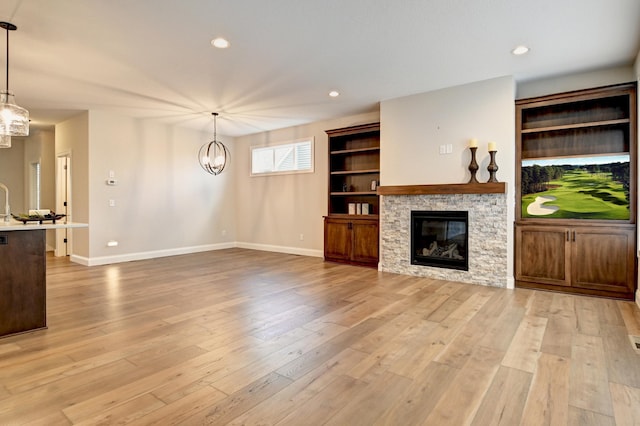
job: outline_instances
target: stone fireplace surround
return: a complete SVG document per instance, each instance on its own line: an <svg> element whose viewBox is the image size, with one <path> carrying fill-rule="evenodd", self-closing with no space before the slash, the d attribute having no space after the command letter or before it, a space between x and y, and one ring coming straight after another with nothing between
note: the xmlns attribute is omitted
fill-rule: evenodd
<svg viewBox="0 0 640 426"><path fill-rule="evenodd" d="M380 221L380 267L381 271L417 276L506 288L508 256L507 251L507 201L505 184L453 184L397 187L380 187L378 191L381 196ZM469 211L469 270L465 271L417 265L412 265L410 260L411 240L411 210L456 211Z"/></svg>

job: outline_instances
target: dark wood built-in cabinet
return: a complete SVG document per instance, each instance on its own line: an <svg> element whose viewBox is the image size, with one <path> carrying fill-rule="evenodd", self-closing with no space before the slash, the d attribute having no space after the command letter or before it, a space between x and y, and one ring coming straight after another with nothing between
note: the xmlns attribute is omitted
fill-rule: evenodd
<svg viewBox="0 0 640 426"><path fill-rule="evenodd" d="M569 290L605 296L629 296L633 294L634 270L635 227L616 227L584 226L580 227L517 225L515 238L516 242L516 276L520 287L544 288L558 290Z"/></svg>
<svg viewBox="0 0 640 426"><path fill-rule="evenodd" d="M328 188L328 214L325 218L324 243L324 255L326 260L351 263L377 267L379 250L378 245L379 198L377 192L380 175L380 129L379 122L327 131L328 137L329 165Z"/></svg>
<svg viewBox="0 0 640 426"><path fill-rule="evenodd" d="M349 219L345 218L325 217L325 229L324 239L325 243L324 254L326 260L353 263L365 265L377 265L378 259L378 219Z"/></svg>
<svg viewBox="0 0 640 426"><path fill-rule="evenodd" d="M636 285L636 84L625 84L516 101L516 198L515 249L515 284L520 287L544 289L628 299L633 299ZM549 201L542 200L542 205L561 206L554 213L531 212L528 205L539 194L546 199L550 193L556 199ZM591 193L594 201L592 212L586 202L574 209L568 208L566 203L573 194ZM603 183L580 183L582 174L590 173L598 178L599 169L592 164L616 164L620 170L612 172L614 166L602 166ZM565 167L564 178L537 175L553 173L542 169L546 165ZM599 201L612 203L611 211L599 210L595 203ZM530 189L532 175L536 175L536 183L547 181L540 189ZM570 179L576 179L575 191ZM607 179L613 182L607 187ZM539 164L538 171L532 168ZM616 192L610 189L615 184Z"/></svg>
<svg viewBox="0 0 640 426"><path fill-rule="evenodd" d="M24 231L14 231L0 232L0 287L0 336L14 334L46 327L46 289L45 230L26 230Z"/></svg>

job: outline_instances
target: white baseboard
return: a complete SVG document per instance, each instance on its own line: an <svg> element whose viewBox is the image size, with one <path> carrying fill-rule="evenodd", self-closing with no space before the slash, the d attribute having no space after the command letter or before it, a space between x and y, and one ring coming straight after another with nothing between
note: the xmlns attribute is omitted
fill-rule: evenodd
<svg viewBox="0 0 640 426"><path fill-rule="evenodd" d="M172 256L217 250L232 248L236 247L235 243L231 242L229 243L224 243L187 247L172 249L132 253L119 255L95 257L89 258L73 255L71 255L70 261L87 266L94 266L133 261Z"/></svg>
<svg viewBox="0 0 640 426"><path fill-rule="evenodd" d="M506 288L509 289L515 289L515 281L514 277L507 277Z"/></svg>
<svg viewBox="0 0 640 426"><path fill-rule="evenodd" d="M323 257L323 252L320 250L304 249L300 248L250 243L229 242L223 243L154 251L132 253L119 255L95 257L89 258L76 255L70 255L70 261L86 266L95 266L141 260L171 256L232 248L242 248L306 256L317 257Z"/></svg>
<svg viewBox="0 0 640 426"><path fill-rule="evenodd" d="M298 255L314 257L323 257L324 255L323 250L303 249L303 248L280 246L260 244L250 243L237 242L235 247L241 248L275 252Z"/></svg>

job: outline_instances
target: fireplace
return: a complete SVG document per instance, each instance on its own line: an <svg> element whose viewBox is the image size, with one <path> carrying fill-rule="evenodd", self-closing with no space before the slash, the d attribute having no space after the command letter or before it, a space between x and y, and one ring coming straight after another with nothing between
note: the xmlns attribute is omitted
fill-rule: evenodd
<svg viewBox="0 0 640 426"><path fill-rule="evenodd" d="M411 264L468 271L468 211L411 211Z"/></svg>

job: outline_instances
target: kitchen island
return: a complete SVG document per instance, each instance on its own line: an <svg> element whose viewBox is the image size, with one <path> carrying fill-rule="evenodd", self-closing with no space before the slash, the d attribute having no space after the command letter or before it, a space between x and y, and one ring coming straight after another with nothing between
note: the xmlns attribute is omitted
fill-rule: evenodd
<svg viewBox="0 0 640 426"><path fill-rule="evenodd" d="M9 222L0 222L0 337L30 331L46 328L46 229L79 228L87 227L88 224L57 221L54 225L51 221L45 221L41 224L37 222L24 223L13 220Z"/></svg>

